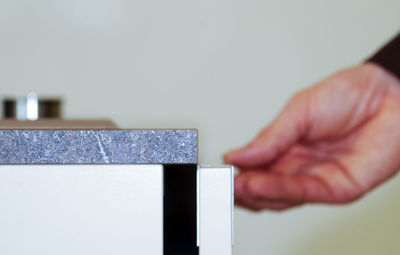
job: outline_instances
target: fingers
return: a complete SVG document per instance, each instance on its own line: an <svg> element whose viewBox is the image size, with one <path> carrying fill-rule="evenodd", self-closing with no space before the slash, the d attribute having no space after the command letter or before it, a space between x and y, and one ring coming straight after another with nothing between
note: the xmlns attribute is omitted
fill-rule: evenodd
<svg viewBox="0 0 400 255"><path fill-rule="evenodd" d="M268 127L263 130L250 144L243 148L227 153L224 158L225 162L235 165L241 168L250 168L264 165L276 158L280 154L288 149L292 145L306 132L307 125L307 121L308 104L306 96L302 93L294 97L284 109L274 122Z"/></svg>
<svg viewBox="0 0 400 255"><path fill-rule="evenodd" d="M328 185L322 180L314 176L280 175L276 175L266 172L256 171L258 172L249 171L245 171L238 174L235 178L235 196L238 204L253 209L261 209L263 208L279 210L285 209L308 202L335 202L335 197Z"/></svg>
<svg viewBox="0 0 400 255"><path fill-rule="evenodd" d="M285 202L273 201L269 201L262 199L242 198L235 198L235 204L238 206L244 207L251 210L255 211L259 211L263 209L267 209L277 211L287 210L296 206L300 206L302 204L300 203L293 203Z"/></svg>
<svg viewBox="0 0 400 255"><path fill-rule="evenodd" d="M242 175L240 174L235 177L235 204L238 206L244 207L254 211L259 211L263 209L267 209L276 211L280 211L289 209L302 204L301 202L289 202L285 201L269 200L269 199L256 196L252 196L246 195L247 196L239 195L243 193L238 192L238 190L242 190L245 188L242 186L244 182L239 180L245 176L256 176L263 173L260 171L254 170L256 171L248 171Z"/></svg>

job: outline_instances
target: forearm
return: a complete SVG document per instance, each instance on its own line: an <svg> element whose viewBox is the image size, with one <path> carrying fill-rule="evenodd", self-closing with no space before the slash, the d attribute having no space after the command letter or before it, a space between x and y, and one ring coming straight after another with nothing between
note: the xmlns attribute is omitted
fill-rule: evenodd
<svg viewBox="0 0 400 255"><path fill-rule="evenodd" d="M399 79L400 79L400 32L395 38L388 43L380 50L377 53L367 60L367 62L372 62L382 67L394 75Z"/></svg>

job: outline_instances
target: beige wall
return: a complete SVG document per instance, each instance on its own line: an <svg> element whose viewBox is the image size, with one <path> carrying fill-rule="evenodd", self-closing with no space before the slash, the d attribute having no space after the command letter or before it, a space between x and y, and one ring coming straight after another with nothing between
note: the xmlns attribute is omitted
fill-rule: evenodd
<svg viewBox="0 0 400 255"><path fill-rule="evenodd" d="M111 118L123 127L140 128L195 127L200 131L200 158L202 163L220 163L223 152L246 142L274 117L291 94L337 70L360 62L400 29L400 0L333 0L329 1L215 0L190 1L186 0L152 0L142 1L120 0L74 0L62 1L0 0L0 83L2 94L22 95L33 90L41 95L63 95L66 101L65 116L69 118L87 118L100 117ZM237 209L235 254L308 255L364 254L398 254L400 250L400 186L398 177L355 204L343 207L309 206L280 214L268 212L256 214Z"/></svg>

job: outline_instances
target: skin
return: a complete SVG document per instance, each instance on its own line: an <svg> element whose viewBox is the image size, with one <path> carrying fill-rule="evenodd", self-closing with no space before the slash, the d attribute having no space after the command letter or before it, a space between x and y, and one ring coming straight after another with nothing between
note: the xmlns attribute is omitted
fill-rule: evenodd
<svg viewBox="0 0 400 255"><path fill-rule="evenodd" d="M400 167L400 81L384 69L372 63L366 63L340 72L321 82L294 95L276 119L268 126L247 146L227 153L224 158L226 163L238 166L239 172L235 178L235 202L239 205L254 210L270 209L275 210L282 210L309 203L345 204L358 199L394 175Z"/></svg>

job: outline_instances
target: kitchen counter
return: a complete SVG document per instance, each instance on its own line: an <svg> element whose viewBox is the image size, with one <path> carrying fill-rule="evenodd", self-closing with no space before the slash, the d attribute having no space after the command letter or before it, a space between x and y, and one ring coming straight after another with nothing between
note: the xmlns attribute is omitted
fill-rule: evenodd
<svg viewBox="0 0 400 255"><path fill-rule="evenodd" d="M111 129L0 129L0 164L197 164L197 130L193 129L141 129L133 130Z"/></svg>

